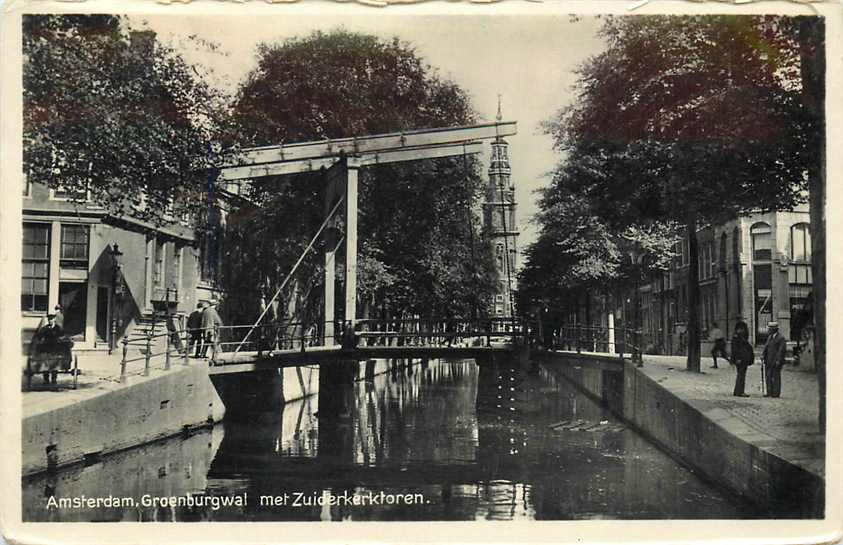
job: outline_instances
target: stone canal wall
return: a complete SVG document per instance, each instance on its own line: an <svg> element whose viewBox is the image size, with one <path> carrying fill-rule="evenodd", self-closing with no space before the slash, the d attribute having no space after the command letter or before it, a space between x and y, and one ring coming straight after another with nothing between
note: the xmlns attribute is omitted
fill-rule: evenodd
<svg viewBox="0 0 843 545"><path fill-rule="evenodd" d="M587 354L556 354L541 359L590 396L597 399L620 417L662 448L721 486L748 499L762 510L774 516L807 518L822 517L823 509L824 481L821 477L767 451L751 442L751 438L727 428L728 416L715 410L703 412L653 380L627 360L621 372L598 367L594 363L618 362L616 358Z"/></svg>
<svg viewBox="0 0 843 545"><path fill-rule="evenodd" d="M80 397L68 403L42 409L25 415L22 422L22 472L27 475L53 468L81 462L94 463L104 455L180 433L190 429L221 420L225 413L225 409L208 375L208 367L204 365L186 366L175 366L169 371L157 371L150 377L134 376L125 384L110 382L100 388L76 391Z"/></svg>

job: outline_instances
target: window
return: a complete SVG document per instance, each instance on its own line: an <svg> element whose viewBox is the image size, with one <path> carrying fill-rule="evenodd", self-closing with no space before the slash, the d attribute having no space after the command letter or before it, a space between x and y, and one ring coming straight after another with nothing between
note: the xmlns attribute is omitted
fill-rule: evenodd
<svg viewBox="0 0 843 545"><path fill-rule="evenodd" d="M727 237L726 233L722 233L720 240L720 247L719 264L720 270L724 272L726 271L727 257Z"/></svg>
<svg viewBox="0 0 843 545"><path fill-rule="evenodd" d="M713 242L709 241L700 245L698 260L698 272L700 280L705 280L714 276L716 272L716 266L713 248Z"/></svg>
<svg viewBox="0 0 843 545"><path fill-rule="evenodd" d="M59 184L52 192L51 198L55 200L60 200L85 201L89 200L89 190L85 188L74 187L68 188Z"/></svg>
<svg viewBox="0 0 843 545"><path fill-rule="evenodd" d="M788 268L788 282L791 284L795 284L812 285L812 270L810 265L800 264L791 264Z"/></svg>
<svg viewBox="0 0 843 545"><path fill-rule="evenodd" d="M62 267L88 269L89 226L83 225L75 225L61 225L61 241L60 258Z"/></svg>
<svg viewBox="0 0 843 545"><path fill-rule="evenodd" d="M771 230L769 225L765 223L757 223L752 226L750 231L752 242L753 260L760 261L769 261L772 257L772 243Z"/></svg>
<svg viewBox="0 0 843 545"><path fill-rule="evenodd" d="M709 277L712 278L716 277L718 268L717 258L714 245L714 240L709 243Z"/></svg>
<svg viewBox="0 0 843 545"><path fill-rule="evenodd" d="M157 239L154 243L154 260L153 283L154 285L159 287L163 285L164 279L165 248L165 243Z"/></svg>
<svg viewBox="0 0 843 545"><path fill-rule="evenodd" d="M50 239L50 225L44 224L23 224L22 270L21 311L47 311L48 303L48 294Z"/></svg>
<svg viewBox="0 0 843 545"><path fill-rule="evenodd" d="M736 226L733 230L732 253L732 257L733 263L737 265L739 263L740 255L740 231Z"/></svg>
<svg viewBox="0 0 843 545"><path fill-rule="evenodd" d="M810 228L807 223L800 223L791 226L791 247L790 258L792 262L803 263L811 263L811 243Z"/></svg>
<svg viewBox="0 0 843 545"><path fill-rule="evenodd" d="M811 247L810 226L806 223L799 223L791 226L791 240L790 256L791 262L788 267L788 287L791 319L800 314L805 307L812 289L813 281L811 263Z"/></svg>
<svg viewBox="0 0 843 545"><path fill-rule="evenodd" d="M174 255L174 268L176 279L175 284L175 288L178 294L180 294L182 290L183 264L183 256L184 246L179 246L175 248Z"/></svg>

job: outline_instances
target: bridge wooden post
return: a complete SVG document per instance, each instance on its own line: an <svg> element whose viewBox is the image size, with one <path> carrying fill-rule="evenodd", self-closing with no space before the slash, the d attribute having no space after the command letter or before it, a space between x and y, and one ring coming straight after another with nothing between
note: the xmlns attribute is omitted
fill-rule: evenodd
<svg viewBox="0 0 843 545"><path fill-rule="evenodd" d="M334 217L324 231L323 237L325 250L324 259L324 297L323 301L324 309L324 344L329 346L338 344L336 337L335 324L335 294L336 272L336 252L338 245L338 218ZM345 190L345 166L344 161L339 161L327 171L325 178L324 201L324 215L328 216Z"/></svg>
<svg viewBox="0 0 843 545"><path fill-rule="evenodd" d="M345 217L345 270L344 319L353 323L356 319L356 299L358 247L358 177L360 162L356 158L341 157L326 173L324 213L327 216L341 197L345 199L344 213ZM325 290L324 305L325 327L325 345L337 345L335 337L335 309L336 251L338 244L337 229L332 226L325 229Z"/></svg>
<svg viewBox="0 0 843 545"><path fill-rule="evenodd" d="M346 247L345 280L345 320L350 322L354 325L356 318L356 300L358 244L358 185L359 161L352 158L346 158L345 162L346 188L345 203L346 207L346 233L345 237Z"/></svg>

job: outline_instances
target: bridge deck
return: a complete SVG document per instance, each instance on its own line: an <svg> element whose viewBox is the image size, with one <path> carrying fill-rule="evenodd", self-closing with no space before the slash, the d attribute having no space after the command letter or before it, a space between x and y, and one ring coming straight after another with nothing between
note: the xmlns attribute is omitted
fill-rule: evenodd
<svg viewBox="0 0 843 545"><path fill-rule="evenodd" d="M496 354L504 355L513 353L513 348L509 346L475 347L451 346L364 346L345 351L338 346L327 346L307 347L305 351L298 349L276 350L270 355L265 354L259 359L255 351L248 352L242 351L238 353L229 352L218 353L211 367L210 374L240 373L306 365L345 360L360 361L371 359L440 358L469 359L481 358Z"/></svg>

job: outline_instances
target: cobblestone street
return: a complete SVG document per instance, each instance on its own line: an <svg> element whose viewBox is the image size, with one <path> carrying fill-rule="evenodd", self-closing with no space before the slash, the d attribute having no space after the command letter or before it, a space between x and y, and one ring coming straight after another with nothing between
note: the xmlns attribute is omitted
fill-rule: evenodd
<svg viewBox="0 0 843 545"><path fill-rule="evenodd" d="M732 396L735 379L735 368L721 361L718 369L711 369L712 358L702 358L702 373L690 373L685 370L685 358L680 356L644 356L644 366L639 370L735 435L776 455L819 475L824 477L825 435L818 432L818 388L816 374L812 371L790 365L784 366L782 374L782 394L780 398L764 398L761 391L761 366L757 364L750 367L747 373L747 398Z"/></svg>

